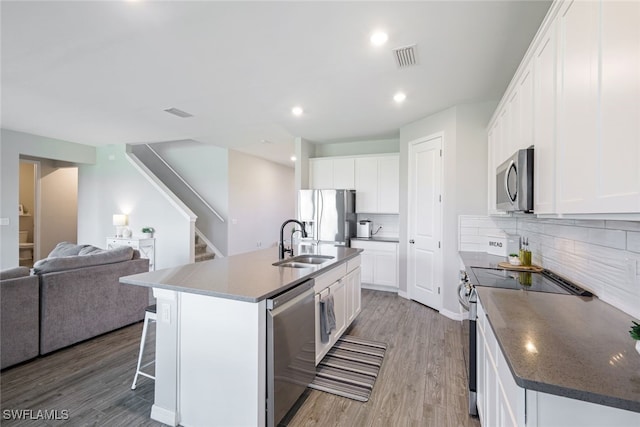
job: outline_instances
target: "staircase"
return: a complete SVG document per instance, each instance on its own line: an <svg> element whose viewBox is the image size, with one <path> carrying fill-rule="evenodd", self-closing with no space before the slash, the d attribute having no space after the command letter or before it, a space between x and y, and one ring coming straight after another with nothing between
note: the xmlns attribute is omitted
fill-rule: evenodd
<svg viewBox="0 0 640 427"><path fill-rule="evenodd" d="M195 262L199 262L209 260L215 258L215 253L208 251L208 245L200 239L200 238L196 233L195 238L195 246L194 244L195 249L194 254L195 252Z"/></svg>

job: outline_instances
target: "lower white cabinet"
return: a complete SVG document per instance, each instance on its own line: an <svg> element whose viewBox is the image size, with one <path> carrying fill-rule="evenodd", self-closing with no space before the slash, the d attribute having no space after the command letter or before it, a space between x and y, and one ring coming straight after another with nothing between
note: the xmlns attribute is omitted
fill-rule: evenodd
<svg viewBox="0 0 640 427"><path fill-rule="evenodd" d="M361 310L360 268L361 258L359 256L315 278L315 319L316 353L316 366L329 350L344 333ZM334 297L334 311L336 319L336 329L332 331L327 341L323 343L321 335L321 309L320 300L330 294Z"/></svg>
<svg viewBox="0 0 640 427"><path fill-rule="evenodd" d="M613 426L640 426L640 413L625 410L522 388L517 385L496 338L488 318L478 300L477 337L477 407L481 425L488 427L518 426L523 427L590 427Z"/></svg>
<svg viewBox="0 0 640 427"><path fill-rule="evenodd" d="M366 284L379 286L396 290L398 289L398 243L392 242L366 241L360 240L351 240L351 248L359 248L364 250L361 255L362 259L361 270L361 281Z"/></svg>

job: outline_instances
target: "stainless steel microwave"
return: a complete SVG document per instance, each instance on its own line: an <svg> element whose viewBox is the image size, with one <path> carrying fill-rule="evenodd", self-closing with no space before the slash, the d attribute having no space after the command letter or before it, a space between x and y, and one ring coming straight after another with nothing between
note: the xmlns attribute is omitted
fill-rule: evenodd
<svg viewBox="0 0 640 427"><path fill-rule="evenodd" d="M498 210L502 210L508 212L533 212L534 194L533 176L534 170L534 149L532 147L525 149L520 149L513 155L498 167L496 171L496 206Z"/></svg>

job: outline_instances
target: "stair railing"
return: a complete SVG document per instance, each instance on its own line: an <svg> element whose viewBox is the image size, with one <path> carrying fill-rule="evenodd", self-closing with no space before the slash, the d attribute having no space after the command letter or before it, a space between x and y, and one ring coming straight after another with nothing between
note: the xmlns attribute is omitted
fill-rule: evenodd
<svg viewBox="0 0 640 427"><path fill-rule="evenodd" d="M149 145L151 144L145 144L146 147L183 183L203 204L223 223L226 221L223 218L208 202L176 171Z"/></svg>

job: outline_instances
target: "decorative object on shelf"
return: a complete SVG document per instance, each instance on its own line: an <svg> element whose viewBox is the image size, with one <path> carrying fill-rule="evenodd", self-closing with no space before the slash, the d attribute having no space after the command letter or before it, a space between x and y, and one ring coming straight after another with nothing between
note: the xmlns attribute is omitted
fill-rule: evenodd
<svg viewBox="0 0 640 427"><path fill-rule="evenodd" d="M510 265L519 266L521 265L521 262L519 257L518 254L509 254L509 263Z"/></svg>
<svg viewBox="0 0 640 427"><path fill-rule="evenodd" d="M153 237L155 230L153 227L143 227L141 231L146 238L153 238Z"/></svg>
<svg viewBox="0 0 640 427"><path fill-rule="evenodd" d="M19 215L23 215L25 214L25 210L23 204L20 204L19 203L18 208Z"/></svg>
<svg viewBox="0 0 640 427"><path fill-rule="evenodd" d="M123 236L124 238L128 238L132 237L132 232L130 228L126 227L123 230Z"/></svg>
<svg viewBox="0 0 640 427"><path fill-rule="evenodd" d="M124 228L128 223L128 219L126 214L114 214L113 217L113 224L116 228L116 237L123 237L123 232Z"/></svg>
<svg viewBox="0 0 640 427"><path fill-rule="evenodd" d="M640 354L640 325L638 322L632 321L633 324L629 332L630 336L636 341L635 347L636 351Z"/></svg>

